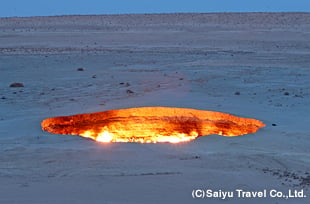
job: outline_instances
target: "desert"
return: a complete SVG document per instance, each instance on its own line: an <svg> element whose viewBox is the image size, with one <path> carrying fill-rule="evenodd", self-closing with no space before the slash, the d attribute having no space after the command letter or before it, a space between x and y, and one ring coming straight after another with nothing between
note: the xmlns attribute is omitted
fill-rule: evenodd
<svg viewBox="0 0 310 204"><path fill-rule="evenodd" d="M0 184L0 203L111 203L261 203L308 203L310 195L310 128L309 124L310 104L310 13L176 13L171 14L83 15L39 17L20 17L0 18ZM226 137L218 135L208 135L192 141L174 144L166 143L145 144L135 143L102 143L76 136L51 134L41 130L41 121L47 118L135 107L158 107L190 108L222 112L263 121L267 125L255 133L236 137ZM228 197L224 199L215 197L203 198L194 195L197 188L202 196L207 190L228 192L239 190L250 192L272 191L283 192L303 191L302 197L278 197L248 198Z"/></svg>

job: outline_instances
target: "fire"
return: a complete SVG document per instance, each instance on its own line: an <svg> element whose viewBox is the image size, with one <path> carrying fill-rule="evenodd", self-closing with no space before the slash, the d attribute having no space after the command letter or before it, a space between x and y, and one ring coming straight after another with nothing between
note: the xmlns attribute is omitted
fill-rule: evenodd
<svg viewBox="0 0 310 204"><path fill-rule="evenodd" d="M51 133L70 135L79 135L83 137L92 139L96 141L105 143L114 142L135 142L146 143L167 142L172 143L187 142L195 139L198 137L213 134L217 134L225 136L237 136L256 132L260 128L266 126L260 121L255 119L239 117L225 113L211 111L182 108L158 107L142 107L140 108L133 108L116 110L112 110L101 112L49 118L42 121L42 129Z"/></svg>
<svg viewBox="0 0 310 204"><path fill-rule="evenodd" d="M108 131L106 125L105 127L100 130L102 131L97 132L89 130L86 131L80 134L82 136L88 138L90 138L99 142L107 143L110 142L135 142L146 143L167 142L173 143L184 142L189 141L195 139L198 135L198 133L193 131L189 135L187 134L176 132L172 132L171 135L163 135L150 132L152 131L147 131L145 132L143 137L139 137L139 138L133 135L130 137L127 136L131 133L127 132L124 132L115 130L113 131L114 133Z"/></svg>

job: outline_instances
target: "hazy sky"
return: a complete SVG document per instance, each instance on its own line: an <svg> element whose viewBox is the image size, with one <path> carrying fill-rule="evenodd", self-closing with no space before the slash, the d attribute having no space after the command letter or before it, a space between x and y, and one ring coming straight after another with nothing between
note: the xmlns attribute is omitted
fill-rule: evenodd
<svg viewBox="0 0 310 204"><path fill-rule="evenodd" d="M297 11L310 12L310 0L1 0L0 9L0 17L19 16L36 16L59 15L82 14L107 14L130 13L158 13L181 12L242 12L285 11Z"/></svg>

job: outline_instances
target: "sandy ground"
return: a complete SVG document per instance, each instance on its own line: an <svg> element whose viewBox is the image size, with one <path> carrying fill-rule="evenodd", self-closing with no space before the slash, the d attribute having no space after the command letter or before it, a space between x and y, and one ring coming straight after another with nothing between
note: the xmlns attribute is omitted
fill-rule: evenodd
<svg viewBox="0 0 310 204"><path fill-rule="evenodd" d="M232 14L221 14L118 15L110 16L72 16L17 18L0 18L0 192L0 203L101 203L290 203L310 203L310 142L309 109L310 101L310 13L282 13ZM53 135L42 131L40 125L42 119L49 117L140 106L174 106L219 111L262 120L267 126L254 134L231 138L214 135L199 138L193 142L178 144L146 144L124 143L104 144L74 136ZM286 194L291 190L303 190L306 197L298 198L271 198L268 193L266 198L238 198L236 191L233 198L192 198L193 189L232 191L239 189L247 191L277 190ZM12 82L24 83L24 87L16 88L9 87ZM85 71L76 71L81 66Z"/></svg>

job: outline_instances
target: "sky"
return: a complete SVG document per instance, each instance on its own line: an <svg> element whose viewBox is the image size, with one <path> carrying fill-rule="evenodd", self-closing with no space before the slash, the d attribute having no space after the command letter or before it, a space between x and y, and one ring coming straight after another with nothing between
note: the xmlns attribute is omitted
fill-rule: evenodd
<svg viewBox="0 0 310 204"><path fill-rule="evenodd" d="M40 16L63 15L69 15L76 14L80 15L93 14L115 14L138 13L161 13L192 12L196 13L215 12L310 12L310 0L1 0L0 11L0 17L25 16Z"/></svg>

